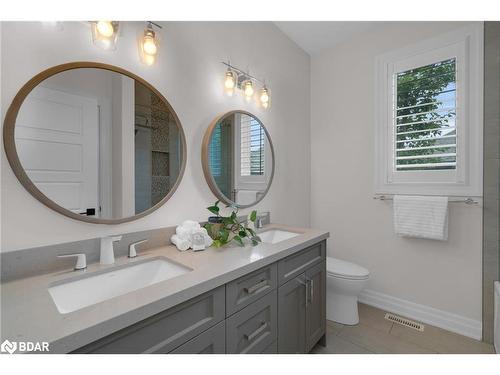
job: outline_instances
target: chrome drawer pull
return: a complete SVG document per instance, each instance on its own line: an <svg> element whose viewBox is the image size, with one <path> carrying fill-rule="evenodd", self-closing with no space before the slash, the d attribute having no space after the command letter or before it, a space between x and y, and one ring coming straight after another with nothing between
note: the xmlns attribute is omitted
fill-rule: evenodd
<svg viewBox="0 0 500 375"><path fill-rule="evenodd" d="M260 327L256 329L253 333L249 334L244 334L245 338L249 341L253 340L255 338L267 329L268 323L263 321L262 321Z"/></svg>
<svg viewBox="0 0 500 375"><path fill-rule="evenodd" d="M245 292L249 294L253 294L264 287L265 287L269 284L267 284L267 280L263 279L258 283L248 288L244 287Z"/></svg>
<svg viewBox="0 0 500 375"><path fill-rule="evenodd" d="M310 301L312 304L314 297L314 280L312 279L309 280L310 284Z"/></svg>

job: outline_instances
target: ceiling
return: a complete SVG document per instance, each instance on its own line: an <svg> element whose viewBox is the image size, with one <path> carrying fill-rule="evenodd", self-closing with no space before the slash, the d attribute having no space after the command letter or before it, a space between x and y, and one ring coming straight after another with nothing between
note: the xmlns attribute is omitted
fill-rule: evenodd
<svg viewBox="0 0 500 375"><path fill-rule="evenodd" d="M317 54L329 49L339 43L357 34L371 29L382 22L346 21L285 21L283 22L274 22L276 26L280 29L301 48L311 55Z"/></svg>

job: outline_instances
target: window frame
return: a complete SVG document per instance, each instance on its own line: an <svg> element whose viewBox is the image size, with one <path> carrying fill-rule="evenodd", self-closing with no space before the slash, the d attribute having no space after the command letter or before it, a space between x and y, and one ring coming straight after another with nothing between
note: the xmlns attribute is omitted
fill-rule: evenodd
<svg viewBox="0 0 500 375"><path fill-rule="evenodd" d="M461 196L482 196L482 135L483 121L482 117L483 87L483 23L475 23L470 25L422 42L378 56L376 60L375 104L376 116L375 138L376 142L375 173L375 193L380 194L411 194ZM396 89L393 89L394 80L397 73L445 60L451 58L456 58L456 124L457 164L454 170L406 171L396 171L394 110Z"/></svg>

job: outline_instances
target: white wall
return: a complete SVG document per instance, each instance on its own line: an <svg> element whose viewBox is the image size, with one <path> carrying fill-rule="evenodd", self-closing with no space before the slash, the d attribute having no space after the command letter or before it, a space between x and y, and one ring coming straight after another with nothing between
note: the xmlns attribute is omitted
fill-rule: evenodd
<svg viewBox="0 0 500 375"><path fill-rule="evenodd" d="M399 238L393 234L392 203L372 200L374 189L374 91L375 57L379 54L411 44L463 25L463 23L442 22L438 23L398 23L381 25L369 31L358 35L331 50L311 58L311 226L331 231L331 238L328 242L328 255L355 262L368 268L371 273L368 289L475 320L481 321L481 208L451 203L449 225L449 240L445 242Z"/></svg>
<svg viewBox="0 0 500 375"><path fill-rule="evenodd" d="M114 226L88 224L72 220L53 211L38 202L19 184L8 163L2 146L1 161L2 172L1 213L2 251L6 251L114 234L175 225L187 218L203 220L209 215L205 208L215 201L204 179L201 164L201 143L206 127L216 115L237 108L248 110L260 118L269 130L276 152L276 171L273 184L267 196L256 208L271 211L274 221L295 225L307 226L310 220L309 205L310 187L309 170L310 162L309 135L310 107L309 57L270 23L192 22L173 22L164 24L158 63L150 67L143 65L138 59L137 38L145 24L123 24L116 51L103 51L92 45L89 26L85 23L65 23L62 33L45 27L40 23L3 23L1 37L1 102L3 114L17 92L25 82L41 71L54 65L75 61L96 61L116 65L145 78L165 96L177 113L185 131L188 150L187 168L179 188L171 199L153 214L133 222ZM234 64L243 68L249 68L251 73L265 79L272 91L272 108L266 111L259 109L255 103L246 103L239 95L229 99L223 92L224 66L219 62L229 60Z"/></svg>

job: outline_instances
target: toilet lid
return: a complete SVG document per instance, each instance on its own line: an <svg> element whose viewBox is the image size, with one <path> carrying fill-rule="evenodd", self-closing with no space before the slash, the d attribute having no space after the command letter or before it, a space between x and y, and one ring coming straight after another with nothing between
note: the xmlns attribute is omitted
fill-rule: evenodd
<svg viewBox="0 0 500 375"><path fill-rule="evenodd" d="M338 259L337 258L327 257L327 273L330 275L335 276L352 279L366 279L369 275L369 271L365 268L356 264Z"/></svg>

